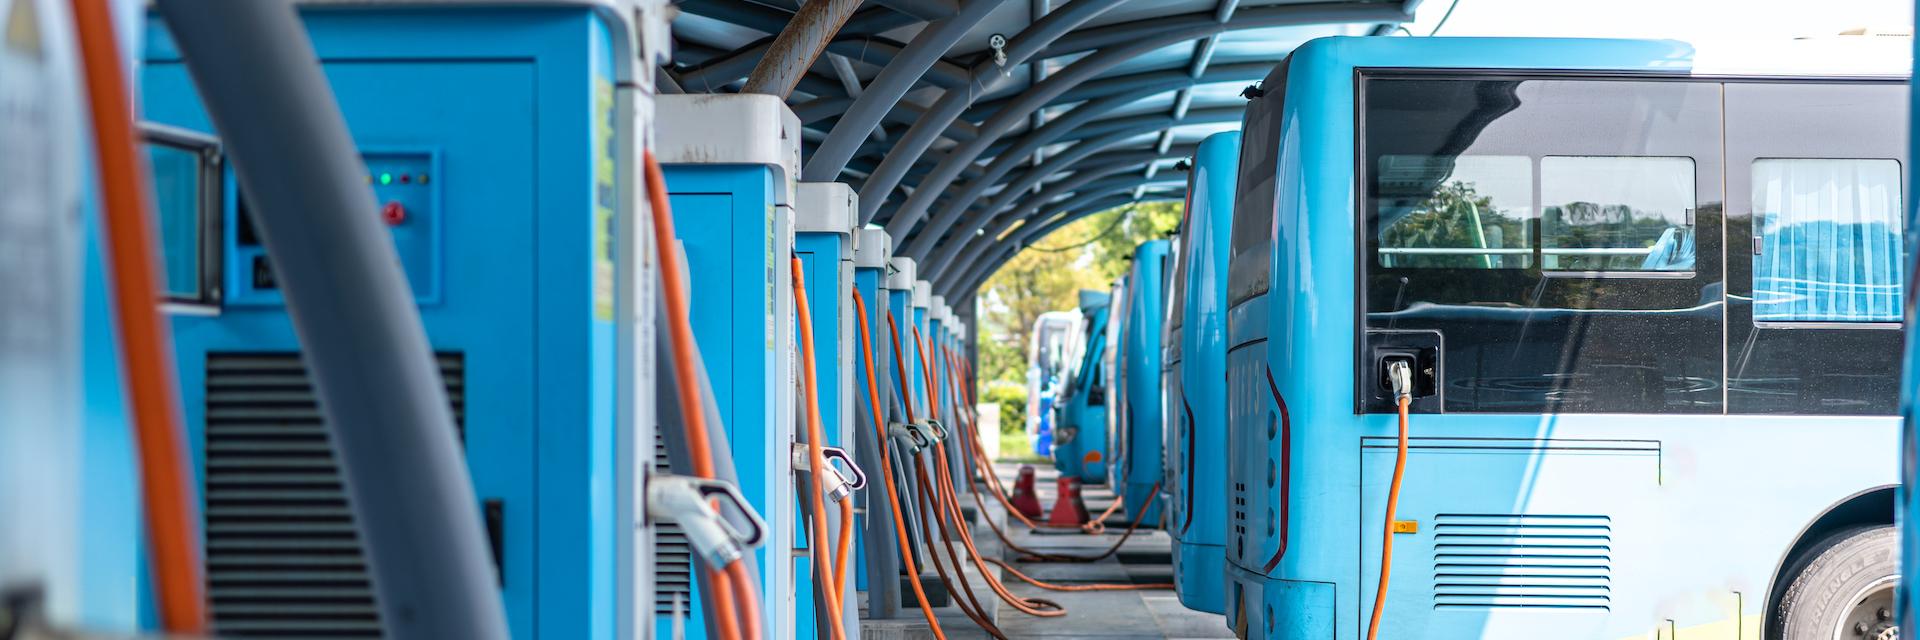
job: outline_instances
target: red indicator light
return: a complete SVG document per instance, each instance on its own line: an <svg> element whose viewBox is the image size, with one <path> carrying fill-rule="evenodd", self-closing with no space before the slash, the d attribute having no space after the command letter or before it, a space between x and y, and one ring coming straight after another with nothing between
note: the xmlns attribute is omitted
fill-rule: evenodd
<svg viewBox="0 0 1920 640"><path fill-rule="evenodd" d="M382 220L387 224L391 226L398 225L404 223L407 217L407 212L404 206L398 202L389 202L382 206L381 212Z"/></svg>
<svg viewBox="0 0 1920 640"><path fill-rule="evenodd" d="M411 183L411 175L403 173L400 177L400 182L403 184L407 184Z"/></svg>

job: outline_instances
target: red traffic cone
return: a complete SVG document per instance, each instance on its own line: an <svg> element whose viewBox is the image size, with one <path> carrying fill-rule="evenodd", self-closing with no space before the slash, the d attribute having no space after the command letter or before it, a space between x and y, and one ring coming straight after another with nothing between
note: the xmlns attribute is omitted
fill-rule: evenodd
<svg viewBox="0 0 1920 640"><path fill-rule="evenodd" d="M1058 496L1048 519L1048 525L1062 527L1078 527L1087 523L1090 519L1090 515L1082 500L1079 479L1069 476L1058 478L1057 485Z"/></svg>
<svg viewBox="0 0 1920 640"><path fill-rule="evenodd" d="M1024 465L1019 469L1010 503L1019 513L1028 518L1038 518L1042 516L1043 510L1036 493L1035 469L1030 465Z"/></svg>

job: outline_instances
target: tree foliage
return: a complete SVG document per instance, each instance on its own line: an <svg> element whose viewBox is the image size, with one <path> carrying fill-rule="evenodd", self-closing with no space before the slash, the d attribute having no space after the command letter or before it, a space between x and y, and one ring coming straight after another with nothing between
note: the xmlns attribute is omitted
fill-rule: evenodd
<svg viewBox="0 0 1920 640"><path fill-rule="evenodd" d="M1177 229L1182 205L1176 201L1132 204L1087 216L1059 229L1023 249L985 282L981 292L985 322L980 337L981 381L998 380L1024 384L1028 346L1036 320L1045 312L1076 309L1081 289L1109 290L1113 281L1128 270L1136 246L1148 240L1165 237Z"/></svg>

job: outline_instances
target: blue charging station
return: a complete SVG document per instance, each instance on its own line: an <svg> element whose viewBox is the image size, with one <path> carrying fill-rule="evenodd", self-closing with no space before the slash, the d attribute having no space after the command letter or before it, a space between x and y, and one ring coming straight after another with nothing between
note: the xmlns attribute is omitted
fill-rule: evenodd
<svg viewBox="0 0 1920 640"><path fill-rule="evenodd" d="M794 249L793 205L799 158L799 121L778 97L752 94L662 96L656 104L657 153L663 166L679 241L688 266L692 325L732 449L729 453L748 503L770 523L795 523L792 449L795 439L794 327L789 259ZM760 567L763 626L766 637L794 638L796 602L793 526L772 526L765 544L755 551ZM670 634L663 620L659 633ZM700 625L688 625L690 637Z"/></svg>
<svg viewBox="0 0 1920 640"><path fill-rule="evenodd" d="M892 368L892 353L883 341L889 301L886 286L891 260L891 239L882 228L864 228L856 231L853 287L862 300L865 316L856 320L855 333L850 339L854 362L853 395L855 458L870 476L868 490L856 493L858 511L856 533L859 542L855 575L857 589L867 593L868 617L876 619L894 618L901 614L899 544L890 503L884 494L888 485L880 456L893 448L881 449L882 436L876 425L884 432L894 391L887 372ZM864 320L865 336L861 335L859 320ZM873 406L877 400L880 413L875 415ZM897 474L893 484L902 484Z"/></svg>
<svg viewBox="0 0 1920 640"><path fill-rule="evenodd" d="M913 298L918 265L911 258L895 257L890 259L890 271L887 281L888 305L888 320L897 328L899 352L885 374L894 383L895 421L902 424L907 422L908 406L913 416L924 420L926 416L924 387L917 382L921 366L917 355L919 350L912 338ZM917 567L927 567L921 527L933 525L923 521L917 506L919 488L912 466L914 452L897 449L894 463L898 478L903 521L908 525L911 547ZM875 326L875 349L892 352L892 338L886 323ZM894 442L904 447L912 443L896 438Z"/></svg>
<svg viewBox="0 0 1920 640"><path fill-rule="evenodd" d="M1083 289L1079 295L1079 310L1082 317L1081 325L1079 362L1055 404L1058 415L1052 451L1055 466L1063 475L1077 477L1084 483L1105 482L1106 414L1107 391L1104 366L1108 344L1107 328L1110 293Z"/></svg>
<svg viewBox="0 0 1920 640"><path fill-rule="evenodd" d="M1156 486L1162 482L1163 462L1161 374L1163 358L1161 347L1164 312L1163 299L1165 264L1171 244L1165 240L1152 240L1138 246L1127 278L1127 291L1122 300L1125 317L1120 326L1119 339L1120 349L1115 353L1114 414L1119 418L1114 429L1113 462L1109 469L1113 489L1124 499L1122 511L1128 521L1157 522L1163 505L1156 498Z"/></svg>
<svg viewBox="0 0 1920 640"><path fill-rule="evenodd" d="M853 394L854 315L851 294L853 286L857 195L844 183L800 183L796 192L794 253L802 262L811 318L815 357L815 377L825 445L855 454L853 401L866 396ZM840 623L846 638L858 638L858 607L851 597L854 581L851 575L841 592L848 594ZM796 606L796 637L824 636L814 606ZM814 594L811 554L806 559L795 559L795 594ZM838 507L824 505L830 521L825 529L833 536L838 530ZM796 541L808 535L796 518ZM860 547L856 544L849 548L849 554ZM846 566L855 566L850 558Z"/></svg>
<svg viewBox="0 0 1920 640"><path fill-rule="evenodd" d="M492 546L510 629L517 638L611 638L635 586L622 583L616 541L622 499L633 499L616 451L615 216L626 215L616 180L632 170L632 102L620 97L632 48L624 18L584 6L501 6L481 8L342 7L302 14L334 93L365 161L378 208L352 214L376 216L387 225L440 366L475 489ZM382 632L358 539L317 402L269 260L252 227L245 197L226 179L216 237L219 292L201 308L173 319L188 440L204 502L206 559L213 625L222 635L376 637ZM149 22L140 84L145 120L205 134L213 131L165 26Z"/></svg>
<svg viewBox="0 0 1920 640"><path fill-rule="evenodd" d="M1224 131L1202 140L1190 165L1188 201L1180 236L1181 247L1172 282L1167 352L1169 362L1165 413L1174 445L1168 449L1171 495L1168 530L1173 540L1172 564L1176 594L1187 608L1225 614L1226 468L1215 460L1201 457L1226 450L1226 346L1226 287L1232 216L1241 133Z"/></svg>

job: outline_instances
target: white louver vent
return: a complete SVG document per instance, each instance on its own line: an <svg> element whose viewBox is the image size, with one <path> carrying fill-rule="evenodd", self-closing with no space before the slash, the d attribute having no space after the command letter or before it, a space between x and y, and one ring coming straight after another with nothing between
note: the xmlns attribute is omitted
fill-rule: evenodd
<svg viewBox="0 0 1920 640"><path fill-rule="evenodd" d="M1611 521L1607 516L1507 514L1482 515L1438 514L1434 526L1434 604L1436 608L1552 607L1557 608L1606 609L1610 607Z"/></svg>

